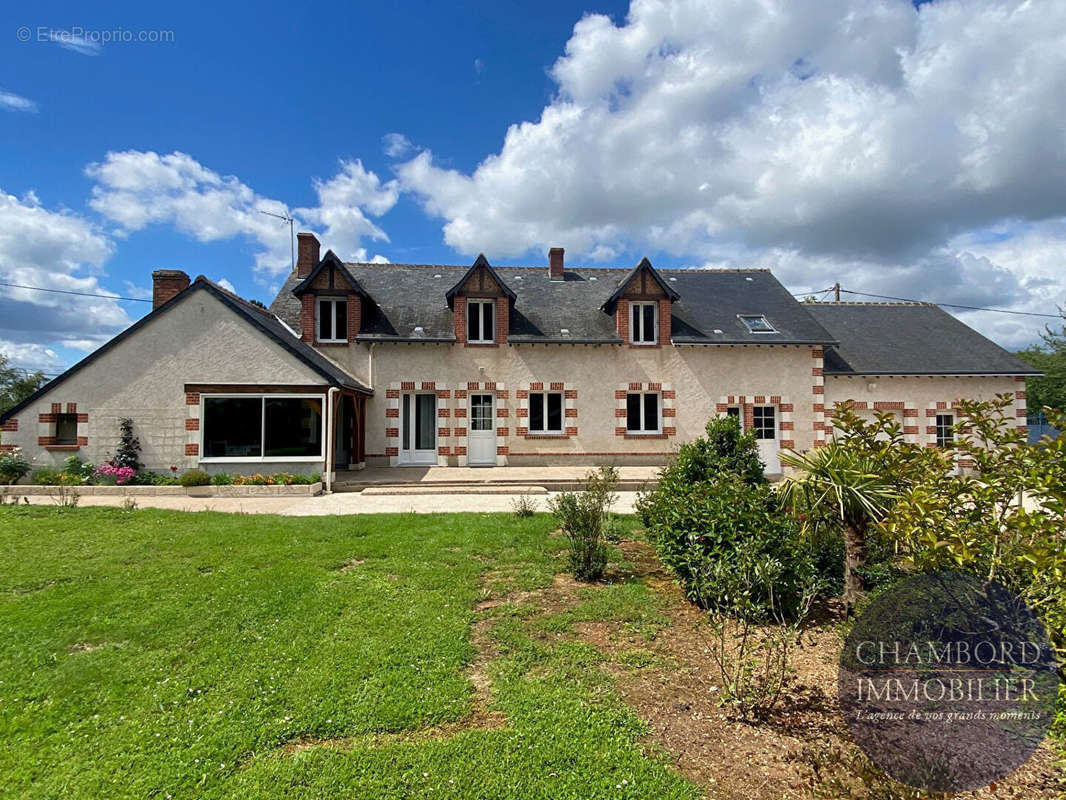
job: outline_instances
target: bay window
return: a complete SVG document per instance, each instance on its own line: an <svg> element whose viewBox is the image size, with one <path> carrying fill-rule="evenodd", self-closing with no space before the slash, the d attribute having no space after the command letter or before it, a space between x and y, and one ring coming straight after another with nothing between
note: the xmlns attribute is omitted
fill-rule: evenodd
<svg viewBox="0 0 1066 800"><path fill-rule="evenodd" d="M201 445L202 461L314 461L324 459L323 434L323 397L319 395L243 395L202 395L202 441Z"/></svg>

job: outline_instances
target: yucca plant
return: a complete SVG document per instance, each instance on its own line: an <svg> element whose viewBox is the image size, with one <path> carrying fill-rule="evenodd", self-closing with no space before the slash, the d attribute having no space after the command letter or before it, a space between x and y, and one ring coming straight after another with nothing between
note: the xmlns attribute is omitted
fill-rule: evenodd
<svg viewBox="0 0 1066 800"><path fill-rule="evenodd" d="M796 470L797 474L786 478L781 486L782 498L798 510L806 510L812 517L831 513L842 529L845 549L843 600L850 611L865 591L861 571L866 565L868 536L871 526L883 518L898 494L890 476L885 475L875 460L854 451L841 440L833 440L825 446L803 453L786 450L779 455L782 464Z"/></svg>

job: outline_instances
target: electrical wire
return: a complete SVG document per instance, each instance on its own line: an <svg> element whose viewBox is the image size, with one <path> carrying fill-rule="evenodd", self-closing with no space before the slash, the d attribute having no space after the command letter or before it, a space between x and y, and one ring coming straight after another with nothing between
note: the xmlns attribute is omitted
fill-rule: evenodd
<svg viewBox="0 0 1066 800"><path fill-rule="evenodd" d="M118 300L149 303L153 302L151 299L127 297L122 296L101 294L49 288L17 284L5 282L0 282L0 286L54 293L90 297L95 297L113 300Z"/></svg>

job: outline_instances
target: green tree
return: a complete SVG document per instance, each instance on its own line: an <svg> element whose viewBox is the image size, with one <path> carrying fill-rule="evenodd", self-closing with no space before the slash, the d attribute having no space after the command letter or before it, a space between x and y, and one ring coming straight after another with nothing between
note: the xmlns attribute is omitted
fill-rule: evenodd
<svg viewBox="0 0 1066 800"><path fill-rule="evenodd" d="M1044 373L1043 377L1031 377L1026 380L1027 404L1032 411L1038 411L1044 407L1048 407L1061 411L1066 411L1066 326L1057 331L1047 328L1042 336L1043 344L1018 351L1017 355L1031 365Z"/></svg>
<svg viewBox="0 0 1066 800"><path fill-rule="evenodd" d="M32 394L47 382L41 371L29 373L11 365L7 356L0 354L0 414L13 407Z"/></svg>

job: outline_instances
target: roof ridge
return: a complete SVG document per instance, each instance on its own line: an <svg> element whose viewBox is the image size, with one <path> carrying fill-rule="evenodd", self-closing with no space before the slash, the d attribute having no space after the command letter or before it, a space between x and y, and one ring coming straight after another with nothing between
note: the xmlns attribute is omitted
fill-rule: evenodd
<svg viewBox="0 0 1066 800"><path fill-rule="evenodd" d="M769 273L773 271L769 268L761 267L719 267L693 266L689 267L655 268L659 272L682 273L714 272L719 273ZM442 268L467 270L471 265L453 264L424 264L393 262L342 262L345 266L386 268L393 267L424 269L437 269ZM576 265L567 265L565 271L607 271L630 272L634 267ZM493 270L548 270L548 265L492 265Z"/></svg>
<svg viewBox="0 0 1066 800"><path fill-rule="evenodd" d="M209 284L214 288L224 293L229 297L240 303L245 307L250 310L271 318L277 317L268 307L261 307L229 290L212 280L201 274L197 276L193 283L201 282Z"/></svg>

